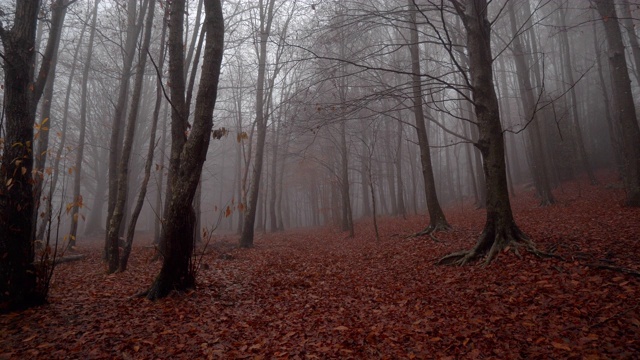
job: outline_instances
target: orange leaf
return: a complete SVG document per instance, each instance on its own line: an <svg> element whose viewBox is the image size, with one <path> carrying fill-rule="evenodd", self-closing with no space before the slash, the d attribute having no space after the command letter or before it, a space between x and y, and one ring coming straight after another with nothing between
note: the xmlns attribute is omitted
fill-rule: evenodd
<svg viewBox="0 0 640 360"><path fill-rule="evenodd" d="M564 350L569 351L571 351L571 348L567 344L559 342L552 342L552 346L555 348Z"/></svg>

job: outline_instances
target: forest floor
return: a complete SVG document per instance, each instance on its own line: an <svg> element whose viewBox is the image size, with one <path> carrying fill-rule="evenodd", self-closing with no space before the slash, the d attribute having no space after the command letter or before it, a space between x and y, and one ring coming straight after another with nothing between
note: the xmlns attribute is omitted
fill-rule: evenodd
<svg viewBox="0 0 640 360"><path fill-rule="evenodd" d="M512 201L517 222L542 250L554 251L564 259L540 259L530 254L501 253L489 267L478 264L462 267L437 266L433 263L446 253L472 247L484 224L484 211L456 204L445 211L454 230L437 234L438 243L429 237L405 238L425 226L425 216L380 219L381 240L376 243L371 220L358 222L354 239L327 228L259 235L252 250L235 249L235 237L215 239L202 259L197 290L155 302L133 296L151 283L161 264L149 262L154 251L139 237L127 272L108 276L100 257L100 246L79 245L79 251L89 255L83 260L58 265L54 277L48 305L0 317L0 359L155 359L196 358L313 359L342 358L531 359L565 358L586 359L636 359L640 353L640 277L619 271L640 271L640 210L622 207L624 194L611 176L601 175L602 186L591 186L584 182L565 183L554 191L558 203L541 209L530 192L521 192Z"/></svg>

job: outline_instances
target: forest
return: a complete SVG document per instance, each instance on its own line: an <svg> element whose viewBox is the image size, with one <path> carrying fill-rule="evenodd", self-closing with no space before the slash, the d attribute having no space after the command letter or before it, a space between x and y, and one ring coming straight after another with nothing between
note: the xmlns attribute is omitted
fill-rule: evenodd
<svg viewBox="0 0 640 360"><path fill-rule="evenodd" d="M631 0L0 0L1 111L0 116L0 359L312 358L451 359L634 359L640 351L640 73L640 1Z"/></svg>

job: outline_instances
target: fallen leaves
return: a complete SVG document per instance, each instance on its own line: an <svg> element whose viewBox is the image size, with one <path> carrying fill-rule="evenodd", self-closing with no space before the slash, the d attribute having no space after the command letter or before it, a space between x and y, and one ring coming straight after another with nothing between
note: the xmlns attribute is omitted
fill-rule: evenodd
<svg viewBox="0 0 640 360"><path fill-rule="evenodd" d="M517 223L543 249L553 248L568 261L525 256L521 259L509 252L501 253L491 266L437 267L432 262L453 250L472 246L484 222L484 212L470 206L448 210L447 214L454 230L438 234L441 244L426 238L401 239L391 235L411 233L424 227L425 216L416 216L406 219L380 218L381 241L376 243L370 219L358 222L355 239L348 239L328 228L262 235L251 250L233 249L236 240L218 241L204 258L197 291L154 302L130 297L151 283L160 266L149 262L153 250L140 247L134 249L129 272L106 276L100 257L102 242L98 239L93 249L81 238L78 250L89 254L85 260L59 265L54 278L50 305L0 317L0 359L43 358L256 358L299 359L352 358L472 358L600 358L633 359L640 350L640 309L635 307L640 294L640 279L624 273L588 267L584 264L606 258L617 266L638 270L640 261L640 239L639 210L619 206L624 196L619 190L595 187L579 192L574 185L564 184L557 192L558 204L541 209L532 195L520 194L513 202Z"/></svg>

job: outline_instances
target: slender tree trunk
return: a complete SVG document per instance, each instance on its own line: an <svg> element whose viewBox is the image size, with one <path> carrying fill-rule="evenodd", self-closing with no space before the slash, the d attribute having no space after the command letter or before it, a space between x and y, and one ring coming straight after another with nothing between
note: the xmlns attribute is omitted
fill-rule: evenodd
<svg viewBox="0 0 640 360"><path fill-rule="evenodd" d="M91 67L93 52L93 47L95 35L97 18L97 12L99 0L95 1L92 17L93 16L86 57L83 72L81 96L80 121L79 127L78 144L76 151L76 156L74 169L73 202L71 210L71 223L68 238L68 248L72 249L76 245L76 241L79 218L79 210L83 205L83 199L80 193L82 169L87 118L87 102L89 74Z"/></svg>
<svg viewBox="0 0 640 360"><path fill-rule="evenodd" d="M519 36L515 36L512 43L521 101L524 111L525 123L530 121L527 130L531 150L532 166L531 172L533 176L537 194L542 206L547 206L555 202L550 185L547 166L541 143L539 124L540 120L537 112L535 99L528 66L524 48ZM516 15L513 2L509 2L508 6L512 33L517 34L517 26Z"/></svg>
<svg viewBox="0 0 640 360"><path fill-rule="evenodd" d="M424 183L427 206L429 213L430 223L425 229L417 234L428 234L435 231L448 230L450 227L442 210L437 196L428 137L425 125L425 120L423 107L420 63L419 56L419 40L416 21L416 13L417 9L413 0L408 0L409 5L410 17L409 24L411 36L409 49L410 47L412 66L412 86L413 108L415 119Z"/></svg>
<svg viewBox="0 0 640 360"><path fill-rule="evenodd" d="M131 152L132 152L144 79L147 56L150 44L151 33L155 9L155 0L150 0L142 6L141 13L147 12L147 4L149 9L147 16L144 37L138 63L135 70L136 74L134 82L133 91L129 110L121 159L119 163L117 187L116 201L107 231L107 240L110 245L109 273L113 273L122 268L119 256L119 233L125 217L127 200L127 191L130 179L129 172ZM145 179L141 193L146 191L146 182L148 182L148 177L145 173ZM153 112L157 120L157 112L159 109L159 101L156 101L156 107ZM129 221L129 228L135 229L135 221ZM153 154L154 139L149 146L151 154ZM152 127L153 136L155 137L156 119ZM125 243L125 247L130 251L131 247L130 243ZM133 237L133 231L131 231L131 237ZM126 265L126 259L124 263Z"/></svg>
<svg viewBox="0 0 640 360"><path fill-rule="evenodd" d="M157 172L159 172L156 198L155 209L156 213L155 218L154 244L159 245L161 242L161 237L164 220L163 203L162 199L165 168L166 146L167 121L168 113L168 102L165 102L163 111L162 122L163 120L162 129L162 133L160 143L160 158ZM158 79L158 86L162 93L161 84L161 79ZM165 20L163 28L167 29ZM165 55L163 51L161 56L164 58ZM163 96L161 92L160 96Z"/></svg>
<svg viewBox="0 0 640 360"><path fill-rule="evenodd" d="M279 217L276 213L276 203L278 195L277 192L277 177L278 155L278 151L280 136L281 127L280 122L280 116L279 114L275 127L276 127L272 148L272 163L270 187L269 210L270 226L270 230L273 232L278 231L278 217Z"/></svg>
<svg viewBox="0 0 640 360"><path fill-rule="evenodd" d="M610 94L607 87L607 82L604 77L603 71L603 67L601 59L601 51L598 38L596 26L596 21L593 21L592 24L594 47L596 58L596 63L598 75L598 79L602 93L602 97L604 104L605 117L607 122L607 126L609 131L609 136L615 160L616 167L621 174L623 171L623 160L622 147L620 143L620 139L621 137L619 129L619 124L615 123L612 117L612 110L610 100L609 98Z"/></svg>
<svg viewBox="0 0 640 360"><path fill-rule="evenodd" d="M266 67L267 45L273 17L273 9L275 0L269 0L267 5L268 9L264 9L263 0L259 0L260 14L260 28L259 41L260 41L256 99L256 119L257 139L255 156L248 201L243 224L243 228L240 240L240 246L246 248L253 246L254 231L256 217L257 205L263 163L267 120L264 114L264 91Z"/></svg>
<svg viewBox="0 0 640 360"><path fill-rule="evenodd" d="M569 90L570 98L570 105L575 132L578 151L582 165L588 176L590 181L593 185L597 184L597 180L590 165L584 142L579 116L577 98L574 84L575 84L572 65L572 58L569 39L568 38L568 28L566 22L566 16L567 8L560 10L559 14L561 25L563 29L560 32L562 43L564 73L567 80L567 86L572 86Z"/></svg>
<svg viewBox="0 0 640 360"><path fill-rule="evenodd" d="M34 174L36 174L36 178L34 184L34 198L35 202L33 220L33 226L36 230L40 201L44 179L44 172L49 150L49 137L53 122L51 118L51 109L54 92L54 87L58 55L59 44L65 16L66 16L67 6L64 0L57 0L52 5L52 15L51 28L47 48L44 53L51 52L49 62L49 67L47 79L44 89L44 97L41 112L42 113L39 128L37 142L37 150L35 154ZM36 235L36 239L42 240L42 238Z"/></svg>
<svg viewBox="0 0 640 360"><path fill-rule="evenodd" d="M617 120L622 130L624 171L623 176L626 193L626 205L634 207L640 207L640 129L638 125L637 117L625 55L624 45L622 41L622 36L613 0L592 0L603 20L609 51L609 58L614 100Z"/></svg>
<svg viewBox="0 0 640 360"><path fill-rule="evenodd" d="M397 145L395 163L396 170L397 192L397 200L398 214L405 220L407 216L406 207L404 199L404 189L402 173L402 156L403 132L402 121L397 122L398 127L397 132Z"/></svg>
<svg viewBox="0 0 640 360"><path fill-rule="evenodd" d="M620 2L622 13L622 24L625 28L627 33L632 55L634 61L635 69L634 73L635 75L637 84L640 85L640 45L638 41L638 37L635 31L634 18L632 17L629 0L621 0ZM635 5L637 6L637 2Z"/></svg>
<svg viewBox="0 0 640 360"><path fill-rule="evenodd" d="M124 58L118 93L118 98L115 106L109 145L109 190L107 210L107 216L105 229L109 229L112 215L116 206L118 187L118 164L121 159L122 134L120 129L124 128L124 124L128 99L129 84L138 36L144 14L141 10L136 18L137 0L128 0L127 11L127 33L124 51ZM109 242L109 238L105 235L105 252L106 258L110 261L111 255L111 251L118 251L118 247ZM119 253L114 255L118 257Z"/></svg>

